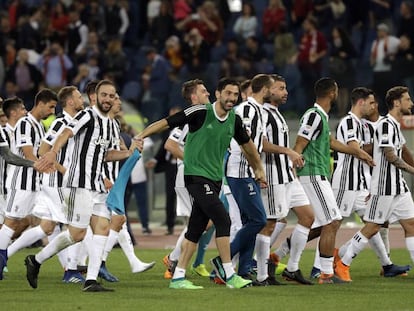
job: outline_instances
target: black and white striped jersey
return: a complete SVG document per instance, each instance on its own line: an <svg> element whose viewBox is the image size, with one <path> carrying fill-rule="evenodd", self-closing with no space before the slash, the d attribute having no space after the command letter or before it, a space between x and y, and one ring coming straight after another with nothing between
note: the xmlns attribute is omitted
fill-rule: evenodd
<svg viewBox="0 0 414 311"><path fill-rule="evenodd" d="M119 171L120 167L120 161L112 161L110 162L104 162L104 173L103 177L107 178L113 183L114 183L118 176ZM118 121L115 119L110 119L113 134L112 139L112 149L117 150L121 150L121 146L120 127Z"/></svg>
<svg viewBox="0 0 414 311"><path fill-rule="evenodd" d="M362 124L362 138L364 145L367 144L373 144L374 134L381 117L375 122L374 122L364 119L361 120ZM364 162L362 163L368 188L370 188L371 181L372 171L373 168L368 165L368 164Z"/></svg>
<svg viewBox="0 0 414 311"><path fill-rule="evenodd" d="M369 185L367 184L366 177L367 172L365 172L361 160L351 155L339 152L335 152L336 163L334 167L334 171L332 177L332 189L350 190L357 191L357 190L368 189ZM354 113L350 112L343 118L342 118L337 128L336 135L336 139L345 145L354 140L361 148L363 145L363 129L361 120Z"/></svg>
<svg viewBox="0 0 414 311"><path fill-rule="evenodd" d="M69 114L64 111L63 110L63 114L57 117L53 122L43 138L43 142L51 146L53 146L59 136L63 131L66 127L73 119ZM55 171L49 174L43 174L42 181L42 185L49 187L59 187L59 188L63 186L63 176L59 171ZM57 156L57 162L63 166L65 158L68 154L68 144L65 144L59 152Z"/></svg>
<svg viewBox="0 0 414 311"><path fill-rule="evenodd" d="M401 170L386 160L384 153L384 147L390 147L394 149L398 157L402 158L402 149L406 141L400 128L400 124L394 117L388 114L383 118L381 119L374 134L373 153L373 159L376 164L373 169L371 182L370 193L376 195L398 195L409 191L408 187Z"/></svg>
<svg viewBox="0 0 414 311"><path fill-rule="evenodd" d="M22 147L29 146L33 146L33 154L37 157L39 148L42 140L45 134L45 131L43 125L33 117L33 116L29 111L28 115L22 118L17 122L14 134L15 146L11 151L23 157ZM7 189L14 189L34 191L38 191L40 188L40 182L41 174L37 172L31 167L23 167L11 165L8 165L8 169L6 185Z"/></svg>
<svg viewBox="0 0 414 311"><path fill-rule="evenodd" d="M294 176L292 170L292 163L287 154L279 154L262 152L261 157L265 168L267 180L269 184L283 184L288 183L294 180ZM289 129L287 124L277 107L267 103L264 104L263 114L267 120L266 127L266 133L269 143L289 148Z"/></svg>
<svg viewBox="0 0 414 311"><path fill-rule="evenodd" d="M3 195L7 193L6 186L7 167L7 163L5 162L4 158L0 156L0 195ZM8 141L7 138L4 128L0 128L0 147L9 147Z"/></svg>
<svg viewBox="0 0 414 311"><path fill-rule="evenodd" d="M189 129L188 123L183 126L174 128L171 132L168 138L174 141L179 144L180 147L183 151L185 145L186 139ZM177 159L177 164L181 164L183 162L181 159ZM170 157L171 156L167 150L166 155L166 157ZM168 160L170 159L165 159Z"/></svg>
<svg viewBox="0 0 414 311"><path fill-rule="evenodd" d="M263 114L263 106L257 102L254 98L248 96L248 100L235 107L235 111L237 115L239 115L242 120L243 125L247 131L256 147L259 154L262 152L263 144L263 137L266 136L266 130L265 128L267 120ZM247 160L243 154L240 148L233 139L230 145L230 151L226 167L226 176L237 178L255 177L253 171L249 165Z"/></svg>
<svg viewBox="0 0 414 311"><path fill-rule="evenodd" d="M102 176L104 159L107 151L112 147L112 141L113 133L110 119L104 115L95 107L85 109L77 114L67 128L71 129L74 135L68 142L68 155L65 159L64 165L67 170L64 177L64 186L69 187L82 188L100 192L106 192L103 182Z"/></svg>

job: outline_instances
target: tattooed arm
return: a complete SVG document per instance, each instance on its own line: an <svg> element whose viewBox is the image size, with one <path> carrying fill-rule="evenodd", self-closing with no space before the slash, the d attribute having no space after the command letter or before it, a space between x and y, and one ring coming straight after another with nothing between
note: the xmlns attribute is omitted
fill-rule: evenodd
<svg viewBox="0 0 414 311"><path fill-rule="evenodd" d="M410 165L401 158L396 155L394 148L390 147L384 147L384 154L388 162L389 162L394 165L398 168L409 173L414 175L414 167Z"/></svg>

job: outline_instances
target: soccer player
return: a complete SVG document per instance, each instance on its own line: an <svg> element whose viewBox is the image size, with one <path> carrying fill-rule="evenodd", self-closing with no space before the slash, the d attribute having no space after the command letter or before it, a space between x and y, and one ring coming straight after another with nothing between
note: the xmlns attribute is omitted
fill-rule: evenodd
<svg viewBox="0 0 414 311"><path fill-rule="evenodd" d="M105 203L107 195L102 177L103 161L116 161L124 159L130 156L135 148L142 149L142 141L137 140L131 146L129 150L120 151L112 149L112 142L113 132L107 115L113 104L116 94L115 86L111 81L103 80L96 86L97 102L93 107L84 110L77 114L74 119L62 132L53 145L51 150L43 155L42 160L47 163L55 163L57 154L69 142L68 149L73 151L70 157L65 159L64 166L67 170L64 181L65 185L64 194L65 198L68 202L68 230L61 233L36 255L30 255L26 257L25 262L27 271L26 276L31 288L37 288L38 275L42 263L63 249L82 240L86 233L86 229L90 223L94 234L92 238L93 246L90 250L86 280L83 287L83 291L90 292L113 291L104 287L96 281L101 263L101 258L109 230L110 212Z"/></svg>
<svg viewBox="0 0 414 311"><path fill-rule="evenodd" d="M290 238L290 257L286 268L281 275L289 281L294 281L306 285L313 285L310 281L304 278L299 267L299 261L307 241L309 232L314 219L313 211L308 199L298 179L294 176L293 167L303 167L304 163L302 156L289 147L289 131L287 122L279 111L279 106L286 103L288 95L285 79L278 75L272 75L274 82L270 89L271 95L268 102L264 104L264 111L267 121L266 126L267 136L264 140L262 158L267 174L268 187L262 190L262 195L267 217L267 224L260 234L267 237L271 236L275 228L276 220L285 218L291 208L297 216L298 222L294 229ZM271 262L257 262L257 276L258 282L266 276L271 279L275 277ZM271 243L270 239L259 238L259 234L256 243L256 254L263 252L262 258L269 258Z"/></svg>
<svg viewBox="0 0 414 311"><path fill-rule="evenodd" d="M170 288L179 289L201 289L185 278L186 268L196 248L197 244L209 221L211 219L216 229L216 243L222 263L218 272L225 279L227 287L234 288L242 288L250 285L252 280L245 280L236 274L231 263L229 239L230 223L230 218L219 198L219 194L223 175L223 158L233 136L238 142L255 173L256 179L261 182L265 183L264 171L256 148L244 129L240 117L236 115L232 109L239 97L239 84L235 80L224 78L219 81L215 94L218 101L212 104L190 106L174 115L156 122L148 126L138 137L143 138L161 131L188 123L189 129L184 152L184 174L185 184L193 200L192 210L188 225L188 230L182 245L182 251L172 279L170 283Z"/></svg>
<svg viewBox="0 0 414 311"><path fill-rule="evenodd" d="M260 184L255 180L254 173L238 144L232 143L226 166L226 178L231 191L240 211L243 226L237 233L231 244L231 255L232 257L239 253L239 264L238 273L243 277L251 279L251 264L255 247L256 235L262 230L266 223L266 215L260 193ZM261 154L263 145L263 138L266 134L265 128L266 122L262 113L264 98L270 96L270 88L274 81L269 75L259 74L254 77L251 82L252 92L252 96L247 98L247 101L241 103L235 109L236 114L241 118L256 148L256 153ZM268 285L266 278L262 280L255 280L254 285ZM268 256L265 258L259 258L262 254L258 253L257 261L267 260ZM257 239L269 240L271 238L259 235Z"/></svg>
<svg viewBox="0 0 414 311"><path fill-rule="evenodd" d="M364 167L362 162L351 155L338 153L331 183L336 199L342 217L349 217L353 211L362 217L366 208L366 200L369 195L369 183L370 172L369 167ZM355 149L363 148L363 142L362 118L368 116L370 112L374 109L375 99L373 91L364 87L359 87L352 90L351 96L352 106L350 111L340 122L338 126L336 136L339 141ZM393 272L399 274L405 273L408 267L400 267L392 264L380 235L379 231L369 241L371 247L375 252L380 261L383 268L387 275ZM348 267L343 267L342 262L335 260L335 274L345 281L351 281ZM338 254L339 257L344 254Z"/></svg>
<svg viewBox="0 0 414 311"><path fill-rule="evenodd" d="M335 244L335 236L340 224L341 216L329 181L330 173L330 149L351 154L373 165L372 159L366 152L361 149L354 149L341 143L331 136L328 121L328 115L333 103L338 98L338 87L336 82L331 78L322 78L315 82L314 88L316 97L316 101L313 107L307 110L301 120L300 127L294 148L293 149L304 157L305 166L297 168L297 175L309 199L314 210L315 218L312 228L320 228L319 254L321 265L321 274L319 280L319 284L345 283L345 281L334 275L333 266L333 255Z"/></svg>
<svg viewBox="0 0 414 311"><path fill-rule="evenodd" d="M181 216L185 217L187 222L191 214L192 207L191 202L191 198L185 186L184 177L184 148L189 128L187 124L183 125L185 126L174 128L171 132L164 146L167 151L171 153L171 155L177 159L177 171L175 189L177 196L177 216ZM182 87L182 96L189 105L205 104L209 103L209 93L206 88L203 81L195 78L184 83ZM214 229L210 221L207 229L200 237L196 259L192 266L192 271L196 274L206 277L210 275L203 262L205 251L211 239ZM164 257L163 261L167 269L164 274L164 278L171 279L176 265L180 256L182 243L188 228L187 225L181 233L172 252Z"/></svg>
<svg viewBox="0 0 414 311"><path fill-rule="evenodd" d="M40 224L27 230L16 240L8 247L8 256L10 257L15 254L18 250L31 245L44 237L49 236L49 240L54 238L53 234L58 223L65 224L67 223L65 211L66 205L63 199L63 192L62 188L63 182L64 169L62 165L67 154L72 151L63 148L57 157L58 170L49 174L43 174L42 182L38 196L32 214L40 219ZM63 114L54 120L41 143L38 154L42 155L50 149L56 139L63 130L65 126L71 122L76 114L84 108L82 96L75 86L68 86L61 89L56 97L63 109ZM65 269L64 282L73 283L83 282L84 278L77 270L77 260L61 260ZM76 248L69 258L76 259Z"/></svg>
<svg viewBox="0 0 414 311"><path fill-rule="evenodd" d="M35 169L30 167L11 166L7 174L6 187L8 189L7 196L7 203L4 223L0 231L0 279L2 279L2 273L3 269L7 264L7 248L14 234L18 235L22 229L20 222L27 216L31 214L33 208L37 193L40 189L40 180L41 174L35 171ZM17 122L14 137L15 141L12 145L12 152L32 161L38 160L37 156L40 144L45 132L44 128L40 121L54 114L57 101L56 93L48 89L43 89L36 94L34 106L32 110L24 117Z"/></svg>
<svg viewBox="0 0 414 311"><path fill-rule="evenodd" d="M373 168L371 180L370 195L364 216L365 226L354 235L341 261L342 266L348 269L353 260L364 248L372 237L377 234L383 224L387 222L392 223L398 221L404 229L406 246L410 254L411 259L414 263L414 204L411 193L403 175L403 171L414 174L414 158L406 145L406 141L400 128L400 122L403 115L410 115L413 107L413 103L409 94L407 87L397 86L387 90L385 101L389 110L387 115L380 119L374 134L373 151L373 157L377 165ZM384 268L384 276L386 272Z"/></svg>
<svg viewBox="0 0 414 311"><path fill-rule="evenodd" d="M103 252L101 265L99 271L99 276L110 282L117 282L118 278L109 272L106 267L106 261L109 254L118 241L131 267L132 273L137 273L146 271L154 266L156 262L145 263L136 257L130 235L127 229L125 211L119 210L115 211L112 211L110 229L108 237ZM120 126L115 117L121 112L121 106L122 102L118 94L116 94L112 107L108 114L114 134L112 138L114 150L128 150L120 135ZM119 175L119 161L113 162L104 162L104 180L107 190L111 191L112 187ZM129 175L120 177L123 178L129 177Z"/></svg>

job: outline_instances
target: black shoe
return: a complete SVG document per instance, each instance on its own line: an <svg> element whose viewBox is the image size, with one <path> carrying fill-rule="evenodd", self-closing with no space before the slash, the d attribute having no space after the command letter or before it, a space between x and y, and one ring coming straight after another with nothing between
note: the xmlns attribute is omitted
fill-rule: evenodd
<svg viewBox="0 0 414 311"><path fill-rule="evenodd" d="M274 262L270 260L268 260L268 276L273 277L274 277L276 269L276 266Z"/></svg>
<svg viewBox="0 0 414 311"><path fill-rule="evenodd" d="M25 259L24 261L26 266L26 277L29 283L32 288L36 289L37 287L38 276L40 268L41 265L35 260L35 256L33 255L28 255Z"/></svg>
<svg viewBox="0 0 414 311"><path fill-rule="evenodd" d="M143 228L142 233L145 235L151 235L152 234L152 230L149 228Z"/></svg>
<svg viewBox="0 0 414 311"><path fill-rule="evenodd" d="M292 281L296 282L300 284L307 285L312 285L314 284L310 281L304 278L299 268L297 271L291 272L286 269L285 269L282 274L283 277L288 281Z"/></svg>
<svg viewBox="0 0 414 311"><path fill-rule="evenodd" d="M266 279L262 281L254 280L252 282L252 286L267 286L271 285L269 284L267 279Z"/></svg>
<svg viewBox="0 0 414 311"><path fill-rule="evenodd" d="M267 279L268 285L272 286L276 286L287 285L285 284L280 282L273 276L269 276Z"/></svg>
<svg viewBox="0 0 414 311"><path fill-rule="evenodd" d="M87 292L112 292L115 290L103 287L102 285L98 283L94 280L87 280L85 283L83 289L82 287L82 291Z"/></svg>
<svg viewBox="0 0 414 311"><path fill-rule="evenodd" d="M256 279L256 275L252 272L248 272L247 274L239 275L241 277L247 280L250 280L255 281Z"/></svg>
<svg viewBox="0 0 414 311"><path fill-rule="evenodd" d="M174 233L174 229L172 228L168 228L165 234L166 235L173 235Z"/></svg>

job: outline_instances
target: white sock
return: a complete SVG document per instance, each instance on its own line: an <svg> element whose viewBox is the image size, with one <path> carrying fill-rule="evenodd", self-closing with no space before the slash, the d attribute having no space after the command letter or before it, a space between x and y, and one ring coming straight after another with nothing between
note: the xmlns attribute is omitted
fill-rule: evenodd
<svg viewBox="0 0 414 311"><path fill-rule="evenodd" d="M227 280L236 273L235 272L235 271L231 262L227 262L229 263L222 263L224 271L225 271L226 277Z"/></svg>
<svg viewBox="0 0 414 311"><path fill-rule="evenodd" d="M306 245L310 229L303 226L299 224L297 224L294 229L292 233L290 242L291 244L290 253L290 257L287 266L287 270L291 272L297 271L299 268L299 262L304 249Z"/></svg>
<svg viewBox="0 0 414 311"><path fill-rule="evenodd" d="M13 242L8 248L7 252L9 257L13 256L16 252L22 249L31 245L37 241L46 237L46 233L44 232L40 226L36 226L29 229L23 232L20 237Z"/></svg>
<svg viewBox="0 0 414 311"><path fill-rule="evenodd" d="M381 238L385 246L386 251L389 257L390 253L390 249L389 236L389 228L385 228L383 227L379 230Z"/></svg>
<svg viewBox="0 0 414 311"><path fill-rule="evenodd" d="M349 240L339 248L338 253L339 257L341 258L345 255L346 251L350 244L352 240L351 238L350 240Z"/></svg>
<svg viewBox="0 0 414 311"><path fill-rule="evenodd" d="M90 247L89 246L90 243L93 243L91 242L93 234L93 233L90 227L91 226L88 226L85 237L84 238L81 242L81 246L80 246L78 255L79 265L86 265L86 261L89 255L88 251Z"/></svg>
<svg viewBox="0 0 414 311"><path fill-rule="evenodd" d="M185 278L186 269L181 269L183 268L176 267L172 278L173 280L176 279L180 279Z"/></svg>
<svg viewBox="0 0 414 311"><path fill-rule="evenodd" d="M405 237L406 246L407 250L408 250L412 261L414 262L414 237L407 237L406 239Z"/></svg>
<svg viewBox="0 0 414 311"><path fill-rule="evenodd" d="M9 227L7 225L3 224L0 230L0 250L6 250L8 246L15 231Z"/></svg>
<svg viewBox="0 0 414 311"><path fill-rule="evenodd" d="M332 274L334 273L333 268L333 256L331 257L323 257L319 256L320 260L320 264L321 268L320 267L321 273L328 274Z"/></svg>
<svg viewBox="0 0 414 311"><path fill-rule="evenodd" d="M78 242L74 244L65 249L66 253L66 263L67 261L66 268L68 270L77 270L78 261L79 251L81 247L82 242Z"/></svg>
<svg viewBox="0 0 414 311"><path fill-rule="evenodd" d="M169 259L173 261L178 261L179 257L181 253L181 246L184 239L184 236L188 229L188 227L185 227L181 233L176 243L175 247L169 255Z"/></svg>
<svg viewBox="0 0 414 311"><path fill-rule="evenodd" d="M275 242L279 236L280 234L284 229L287 225L287 223L283 222L277 222L273 231L270 237L270 246L272 247Z"/></svg>
<svg viewBox="0 0 414 311"><path fill-rule="evenodd" d="M89 253L89 259L87 273L86 280L96 280L99 272L99 269L101 265L101 260L103 251L107 240L107 236L100 235L96 235L94 234L92 238L92 243L90 244Z"/></svg>
<svg viewBox="0 0 414 311"><path fill-rule="evenodd" d="M124 253L127 258L130 265L131 269L134 269L134 266L138 264L138 265L145 264L136 256L133 243L132 242L131 237L127 229L127 228L126 224L124 224L120 232L119 231L118 241Z"/></svg>
<svg viewBox="0 0 414 311"><path fill-rule="evenodd" d="M260 283L268 278L268 261L270 254L270 237L262 234L257 234L256 237L256 241L255 248L257 259L257 279Z"/></svg>
<svg viewBox="0 0 414 311"><path fill-rule="evenodd" d="M62 232L45 247L35 256L36 261L41 264L49 258L55 255L60 251L65 248L75 243L71 236L68 230L67 230L63 232Z"/></svg>
<svg viewBox="0 0 414 311"><path fill-rule="evenodd" d="M234 270L237 266L239 261L239 253L238 253L234 255L232 259L232 264Z"/></svg>
<svg viewBox="0 0 414 311"><path fill-rule="evenodd" d="M66 269L67 263L67 248L61 250L57 255L59 261L63 269ZM56 225L52 233L48 236L47 236L49 244L54 238L58 237L57 236L61 231L61 229L59 225Z"/></svg>
<svg viewBox="0 0 414 311"><path fill-rule="evenodd" d="M368 240L359 230L353 237L350 244L341 260L345 265L350 266L354 257L356 257L365 247L368 243Z"/></svg>
<svg viewBox="0 0 414 311"><path fill-rule="evenodd" d="M392 263L389 257L385 246L380 234L380 231L370 238L368 242L371 247L374 251L379 259L382 267L383 266L384 266L392 264Z"/></svg>
<svg viewBox="0 0 414 311"><path fill-rule="evenodd" d="M281 260L285 257L290 253L290 247L287 241L287 239L285 239L274 252L279 258L279 260Z"/></svg>
<svg viewBox="0 0 414 311"><path fill-rule="evenodd" d="M114 246L118 241L118 239L119 233L116 231L111 229L108 236L103 252L102 259L102 261L106 261L109 254L112 250Z"/></svg>
<svg viewBox="0 0 414 311"><path fill-rule="evenodd" d="M318 241L315 251L315 255L313 267L320 269L321 269L320 255L319 248L319 239L318 237Z"/></svg>

